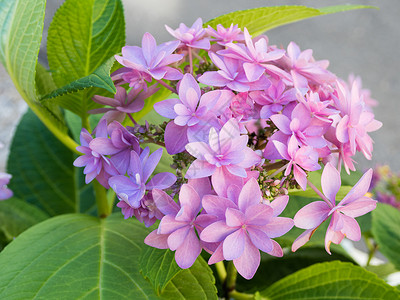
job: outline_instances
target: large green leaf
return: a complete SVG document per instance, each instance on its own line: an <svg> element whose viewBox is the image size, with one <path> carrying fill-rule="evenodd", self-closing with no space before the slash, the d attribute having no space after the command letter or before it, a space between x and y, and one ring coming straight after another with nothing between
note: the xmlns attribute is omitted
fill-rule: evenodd
<svg viewBox="0 0 400 300"><path fill-rule="evenodd" d="M11 147L10 155L8 161L8 172L14 176L9 185L17 197L37 206L50 215L54 215L73 212L93 212L94 197L89 198L90 194L83 194L88 189L80 185L81 191L85 198L81 198L78 187L77 169L72 165L73 161L73 153L53 136L33 113L30 109L23 117L17 128Z"/></svg>
<svg viewBox="0 0 400 300"><path fill-rule="evenodd" d="M4 201L0 201L0 229L4 234L8 241L10 241L24 231L30 227L50 217L44 212L35 206L17 198L14 197Z"/></svg>
<svg viewBox="0 0 400 300"><path fill-rule="evenodd" d="M19 236L0 253L0 264L2 268L0 275L0 299L159 299L150 283L140 273L140 259L144 250L149 247L142 243L149 230L136 220L123 220L120 214L112 215L105 219L100 219L86 215L73 214L55 217L31 228ZM191 269L179 273L166 288L167 294L161 296L168 299L188 299L189 292L194 293L192 289L196 288L195 294L201 296L195 299L216 299L216 295L211 295L210 291L214 290L213 279L204 260L199 259ZM197 286L192 286L193 281L197 282ZM184 273L187 277L177 277ZM187 274L193 274L192 278Z"/></svg>
<svg viewBox="0 0 400 300"><path fill-rule="evenodd" d="M400 299L400 292L377 277L376 275L350 263L346 263L335 261L333 262L319 263L294 273L275 283L265 290L260 293L261 297L271 300L310 299Z"/></svg>
<svg viewBox="0 0 400 300"><path fill-rule="evenodd" d="M261 262L260 266L256 274L251 280L247 280L242 277L238 277L237 288L239 291L254 292L262 290L277 281L299 270L312 265L316 263L337 260L345 261L354 263L348 256L335 252L332 253L332 255L328 255L323 247L304 247L306 248L301 248L295 252L284 253L286 254L282 257L275 257L262 253Z"/></svg>
<svg viewBox="0 0 400 300"><path fill-rule="evenodd" d="M72 91L89 85L106 87L110 90L114 90L110 85L109 72L111 65L105 70L100 71L99 67L115 54L120 52L125 43L125 25L122 4L120 0L90 0L86 1L76 0L67 0L57 11L49 28L47 44L49 66L53 73L54 82L60 88L64 87L64 91ZM97 106L91 99L94 93L101 93L100 89L95 92L94 88L64 96L57 100L59 104L86 119L88 110Z"/></svg>
<svg viewBox="0 0 400 300"><path fill-rule="evenodd" d="M76 147L74 143L67 134L67 129L63 121L58 113L58 108L54 112L50 106L43 105L37 101L35 78L37 59L41 41L45 8L45 0L0 0L0 32L1 36L0 45L0 59L14 83L20 94L30 107L52 133L66 145L72 149Z"/></svg>
<svg viewBox="0 0 400 300"><path fill-rule="evenodd" d="M223 26L228 27L232 24L238 24L240 28L246 27L253 36L259 35L266 31L276 27L313 17L345 11L366 8L372 8L371 6L359 5L341 5L322 8L320 9L294 5L292 6L284 6L264 7L238 11L223 15L211 20L205 24L205 26L209 25L215 28L218 24L222 24Z"/></svg>
<svg viewBox="0 0 400 300"><path fill-rule="evenodd" d="M400 270L400 257L399 253L400 245L400 211L392 206L386 204L382 204L378 203L377 207L372 213L372 232L375 239L378 244L380 251L389 259L398 270Z"/></svg>

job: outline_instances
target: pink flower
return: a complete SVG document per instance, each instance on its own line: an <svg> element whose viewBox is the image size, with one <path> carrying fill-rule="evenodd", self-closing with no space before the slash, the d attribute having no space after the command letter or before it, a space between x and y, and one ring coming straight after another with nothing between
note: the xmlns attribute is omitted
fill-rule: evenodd
<svg viewBox="0 0 400 300"><path fill-rule="evenodd" d="M227 188L227 183L232 184L241 180L239 179L247 177L246 168L253 166L261 161L261 157L255 152L247 146L248 136L246 135L241 136L238 124L235 119L230 119L221 129L218 133L214 127L210 129L208 144L204 142L194 142L186 145L186 150L193 156L197 158L191 165L186 173L185 177L189 179L200 178L211 176L213 186L217 193L224 193L221 191Z"/></svg>
<svg viewBox="0 0 400 300"><path fill-rule="evenodd" d="M165 79L170 80L178 80L183 77L180 71L168 66L182 59L183 56L179 54L172 54L179 45L179 41L164 43L157 46L155 39L150 33L145 33L142 40L142 48L135 46L126 46L122 48L122 56L115 55L115 59L122 65L126 67L137 71L146 73L157 80Z"/></svg>
<svg viewBox="0 0 400 300"><path fill-rule="evenodd" d="M210 25L207 29L204 30L206 31L208 35L215 37L215 39L211 39L221 45L225 45L228 43L235 41L242 41L244 40L244 36L240 28L236 25L231 24L229 28L225 28L220 24L217 25L217 30L213 29Z"/></svg>
<svg viewBox="0 0 400 300"><path fill-rule="evenodd" d="M220 243L210 259L209 263L214 263L221 260L233 260L235 267L242 276L247 279L251 279L254 275L260 263L260 256L259 249L264 252L281 257L283 253L280 245L271 239L283 235L293 227L293 220L286 218L281 218L277 217L287 204L288 198L287 196L280 197L273 201L271 205L262 203L262 198L260 189L256 180L252 177L243 187L237 195L237 203L221 197L215 196L207 196L203 197L203 205L208 214L214 215L219 219L209 225L201 232L200 236L201 240L211 243Z"/></svg>
<svg viewBox="0 0 400 300"><path fill-rule="evenodd" d="M203 26L202 18L198 18L189 29L184 23L180 23L179 27L175 30L171 29L169 26L165 25L168 32L177 39L183 44L188 47L203 49L208 50L210 49L210 42L208 38L204 38L206 32Z"/></svg>
<svg viewBox="0 0 400 300"><path fill-rule="evenodd" d="M335 197L340 188L341 184L340 174L329 162L325 167L321 179L321 184L324 195L320 195L324 201L318 201L310 203L298 211L294 218L294 222L295 226L307 230L295 240L292 246L292 251L295 251L309 240L316 229L330 216L332 216L325 238L325 246L326 250L330 255L330 243L339 244L345 236L351 240L356 241L360 240L361 236L361 231L357 222L354 218L365 214L375 209L377 201L371 199L365 196L369 188L372 176L372 169L368 170L346 196L336 205Z"/></svg>
<svg viewBox="0 0 400 300"><path fill-rule="evenodd" d="M145 243L150 246L162 249L169 249L176 252L175 259L179 267L185 269L191 267L201 252L202 249L201 244L196 234L196 218L201 208L201 198L194 188L188 184L184 184L181 188L179 195L180 206L166 193L159 190L153 190L153 197L157 207L165 216L162 218L158 229L150 233L145 239Z"/></svg>

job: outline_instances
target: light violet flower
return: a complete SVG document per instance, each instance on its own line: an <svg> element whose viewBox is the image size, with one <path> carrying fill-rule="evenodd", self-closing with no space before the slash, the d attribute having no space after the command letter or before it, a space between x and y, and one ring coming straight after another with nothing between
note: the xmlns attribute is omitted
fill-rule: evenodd
<svg viewBox="0 0 400 300"><path fill-rule="evenodd" d="M123 67L113 72L110 76L116 86L119 86L123 84L128 83L130 88L131 87L137 90L142 90L146 91L147 89L147 83L152 81L152 76L147 73L143 72L133 69L125 67Z"/></svg>
<svg viewBox="0 0 400 300"><path fill-rule="evenodd" d="M12 197L13 196L13 192L9 189L8 190L7 185L12 177L11 175L6 173L0 172L0 200L5 200Z"/></svg>
<svg viewBox="0 0 400 300"><path fill-rule="evenodd" d="M133 89L127 94L125 88L118 86L116 88L117 92L113 98L96 95L92 98L94 102L104 105L110 106L112 108L106 107L95 109L88 111L89 114L96 114L105 113L102 118L107 120L107 123L110 123L115 120L121 123L123 122L127 113L134 113L139 111L143 109L144 105L144 100L149 97L155 93L160 89L154 85L150 87L145 91L140 90L142 89Z"/></svg>
<svg viewBox="0 0 400 300"><path fill-rule="evenodd" d="M325 167L321 179L322 190L324 194L319 194L324 201L318 201L310 203L298 211L294 218L294 222L295 226L307 230L295 240L292 246L292 251L296 251L300 247L304 245L311 237L314 231L330 216L332 216L325 238L325 246L326 250L330 255L330 243L338 244L346 237L351 240L356 241L360 240L361 236L361 231L357 222L354 218L365 214L376 208L376 201L365 196L369 188L372 176L372 169L368 170L344 198L336 205L336 195L340 188L341 184L340 174L329 162Z"/></svg>
<svg viewBox="0 0 400 300"><path fill-rule="evenodd" d="M203 196L203 205L208 214L214 215L219 219L203 229L200 235L201 240L211 243L220 243L210 259L209 264L224 260L232 260L239 273L246 279L251 279L254 275L260 263L260 255L259 250L277 256L283 256L282 248L272 238L280 236L284 234L292 228L294 222L290 219L277 217L287 204L288 196L278 198L272 202L274 206L262 203L262 197L260 189L256 179L252 178L243 186L237 196L237 204L228 199L216 196Z"/></svg>
<svg viewBox="0 0 400 300"><path fill-rule="evenodd" d="M182 78L182 73L178 70L169 66L170 65L182 59L183 55L177 54L172 54L177 48L179 44L179 41L170 42L157 45L153 36L149 33L145 33L142 40L142 48L135 46L126 46L122 48L122 56L115 55L115 59L122 65L128 68L149 74L152 77L157 80L165 79L170 80L178 80Z"/></svg>
<svg viewBox="0 0 400 300"><path fill-rule="evenodd" d="M145 239L145 243L150 246L162 249L168 248L174 252L176 249L175 258L177 265L184 269L191 267L200 254L202 249L200 241L196 234L195 227L197 230L196 218L202 207L200 196L194 188L188 184L184 184L181 188L179 195L180 208L167 193L155 189L153 192L154 201L161 212L165 214L160 223L158 229L150 233Z"/></svg>
<svg viewBox="0 0 400 300"><path fill-rule="evenodd" d="M247 146L248 136L246 135L241 136L238 124L235 119L230 119L221 129L218 133L215 128L210 128L208 143L202 142L194 142L186 145L186 150L193 156L197 158L190 166L185 176L189 179L201 178L211 176L213 188L218 193L224 194L223 190L227 188L227 182L234 183L239 181L243 178L247 177L246 169L251 167L257 164L261 161L261 157L254 151Z"/></svg>
<svg viewBox="0 0 400 300"><path fill-rule="evenodd" d="M160 115L174 120L167 125L165 132L165 140L166 148L169 154L175 154L184 151L186 144L189 142L206 140L211 127L220 127L217 118L229 105L235 94L228 90L219 90L211 91L202 95L198 84L192 75L187 73L180 82L178 89L179 98L168 99L155 104L154 108Z"/></svg>
<svg viewBox="0 0 400 300"><path fill-rule="evenodd" d="M210 43L209 39L204 37L206 33L205 29L203 27L203 23L201 18L198 18L189 29L184 23L180 23L179 27L175 30L166 25L165 27L169 33L177 39L184 45L188 47L203 49L208 50L210 49Z"/></svg>
<svg viewBox="0 0 400 300"><path fill-rule="evenodd" d="M157 150L149 156L150 152L149 148L147 147L141 152L140 156L134 151L130 151L130 164L127 172L129 177L121 175L114 176L109 179L109 185L116 193L120 200L125 202L134 208L138 208L141 206L141 202L146 190L159 189L164 189L169 187L176 182L176 177L174 174L167 172L159 173L153 176L151 180L148 181L150 177L155 169L161 158L162 152L161 148Z"/></svg>

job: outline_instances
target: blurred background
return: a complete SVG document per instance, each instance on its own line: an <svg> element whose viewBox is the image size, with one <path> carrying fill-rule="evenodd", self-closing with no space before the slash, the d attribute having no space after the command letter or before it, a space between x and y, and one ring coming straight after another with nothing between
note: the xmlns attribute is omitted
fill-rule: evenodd
<svg viewBox="0 0 400 300"><path fill-rule="evenodd" d="M327 59L331 62L329 70L345 80L351 72L362 77L364 88L370 89L373 97L379 101L379 105L374 111L377 119L383 122L383 127L378 131L371 134L375 142L373 160L369 161L360 156L356 159L360 170L386 163L395 171L400 171L400 160L397 156L400 148L400 100L397 92L400 87L400 78L398 74L400 69L400 1L396 0L375 1L371 0L350 0L346 1L308 0L299 1L279 0L212 0L148 0L144 1L132 0L123 0L125 10L127 45L140 45L142 35L146 32L152 33L156 38L158 43L172 39L165 29L164 24L176 29L181 21L189 26L200 16L204 22L220 15L234 11L264 6L289 5L305 5L316 8L333 5L346 4L360 4L377 6L380 10L372 9L346 12L314 18L283 26L268 32L270 43L286 48L290 41L295 41L302 50L312 48L316 60ZM4 171L9 146L14 130L21 116L27 108L4 69L0 66L0 141L4 146L0 151L0 171ZM47 29L56 10L64 2L61 0L47 0L44 34L39 59L46 66L46 47Z"/></svg>

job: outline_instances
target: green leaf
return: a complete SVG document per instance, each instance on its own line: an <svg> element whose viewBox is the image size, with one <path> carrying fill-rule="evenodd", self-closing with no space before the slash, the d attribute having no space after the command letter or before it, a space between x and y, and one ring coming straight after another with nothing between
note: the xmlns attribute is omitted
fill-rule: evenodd
<svg viewBox="0 0 400 300"><path fill-rule="evenodd" d="M49 217L46 213L41 210L33 205L14 197L4 201L0 201L0 231L3 232L8 241L10 241L24 231L30 227L42 221L43 221Z"/></svg>
<svg viewBox="0 0 400 300"><path fill-rule="evenodd" d="M374 273L380 278L385 279L391 274L397 272L397 270L394 265L390 263L385 263L387 264L375 265L369 265L364 267L369 271Z"/></svg>
<svg viewBox="0 0 400 300"><path fill-rule="evenodd" d="M39 78L35 74L39 49L41 41L45 8L45 0L0 0L0 32L1 36L0 47L0 59L22 97L29 106L52 133L60 140L72 150L76 147L75 143L71 140L67 134L67 129L57 109L54 112L50 106L43 105L37 101L37 96L35 79ZM37 66L38 72L42 72L40 66Z"/></svg>
<svg viewBox="0 0 400 300"><path fill-rule="evenodd" d="M400 211L392 206L385 204L378 203L377 207L372 213L372 232L375 239L378 244L380 250L399 271L400 269L400 257L399 253L400 245Z"/></svg>
<svg viewBox="0 0 400 300"><path fill-rule="evenodd" d="M16 197L35 205L51 216L65 213L81 211L81 206L87 207L88 203L93 204L94 199L81 199L77 189L76 168L72 165L73 161L73 153L53 136L33 113L30 109L23 117L17 129L13 139L8 160L8 173L13 175L9 186L13 190Z"/></svg>
<svg viewBox="0 0 400 300"><path fill-rule="evenodd" d="M209 25L215 29L218 24L222 24L223 26L228 27L232 24L238 24L242 30L245 26L251 35L256 36L261 34L270 29L305 19L317 16L329 14L356 9L373 8L372 6L358 5L344 5L332 6L319 9L302 6L292 5L294 6L278 6L257 8L233 12L228 14L217 17L204 24L205 26Z"/></svg>
<svg viewBox="0 0 400 300"><path fill-rule="evenodd" d="M95 87L102 88L112 93L116 93L116 89L110 76L110 70L115 60L113 56L103 64L91 74L82 78L76 80L72 82L61 88L54 90L50 93L41 98L41 102L42 101L60 96L70 93L76 92L90 87Z"/></svg>
<svg viewBox="0 0 400 300"><path fill-rule="evenodd" d="M183 270L174 277L166 287L161 295L161 299L171 299L175 300L180 299L184 300L189 299L200 299L198 300L218 299L217 294L217 290L215 286L215 279L211 270L207 263L202 257L199 257L191 268Z"/></svg>
<svg viewBox="0 0 400 300"><path fill-rule="evenodd" d="M380 279L374 274L362 268L349 263L335 261L316 264L307 268L301 270L275 283L259 294L263 297L271 300L310 299L400 299L400 292Z"/></svg>
<svg viewBox="0 0 400 300"><path fill-rule="evenodd" d="M176 264L174 256L174 252L168 250L164 250L148 247L143 253L140 260L141 272L152 284L158 295L163 291L165 287L176 274L183 270Z"/></svg>
<svg viewBox="0 0 400 300"><path fill-rule="evenodd" d="M355 263L347 256L334 251L332 255L328 255L323 247L304 247L306 248L301 248L295 252L284 253L286 254L282 257L275 257L262 253L262 257L260 266L254 277L250 280L246 280L240 276L238 277L237 286L238 291L251 292L262 290L277 281L299 270L312 265L316 263L337 260L345 261Z"/></svg>
<svg viewBox="0 0 400 300"><path fill-rule="evenodd" d="M86 1L76 0L67 0L57 11L49 28L47 44L48 58L50 69L54 70L53 77L56 84L61 90L54 92L53 96L67 92L71 92L91 85L106 88L111 91L115 91L109 77L109 72L112 65L111 57L115 54L120 52L125 43L125 24L122 4L120 0L90 0ZM94 93L99 94L102 90L97 90L91 89L63 96L54 100L62 106L79 115L83 118L87 118L87 111L98 106L91 98Z"/></svg>
<svg viewBox="0 0 400 300"><path fill-rule="evenodd" d="M149 231L135 219L123 220L121 214L114 214L105 219L101 219L85 215L71 214L56 217L41 223L27 230L10 243L0 255L0 264L2 268L0 275L0 299L7 299L149 299L159 299L150 283L141 275L139 261L143 252L149 247L142 242ZM168 294L163 298L183 299L190 289L196 288L196 293L201 296L195 299L206 299L204 295L216 299L216 295L210 293L214 288L212 277L208 272L209 268L205 262L201 259L196 262L192 268L179 274L186 272L187 280L183 277L175 277L165 290ZM195 279L197 285L192 285Z"/></svg>

